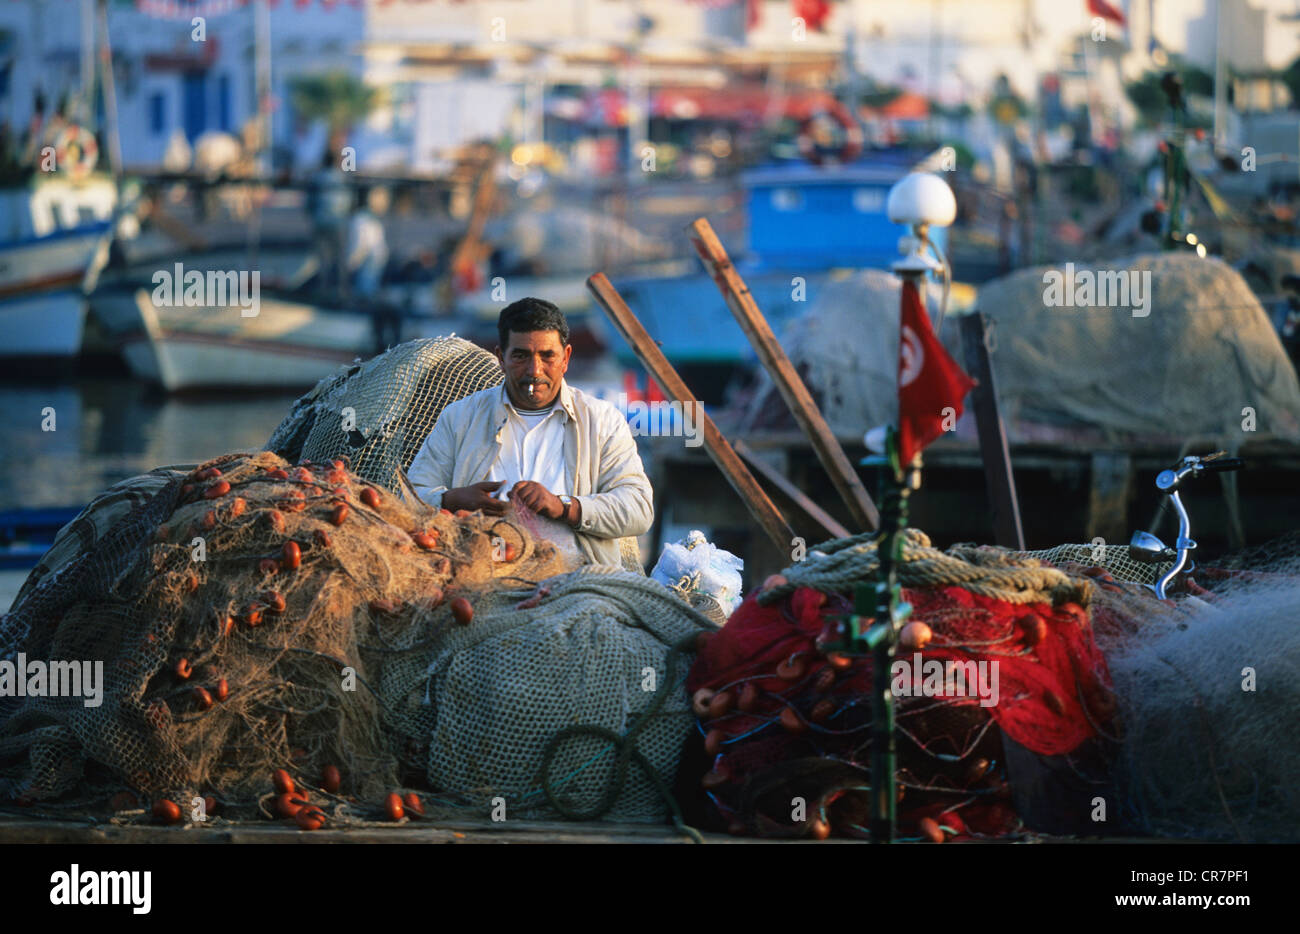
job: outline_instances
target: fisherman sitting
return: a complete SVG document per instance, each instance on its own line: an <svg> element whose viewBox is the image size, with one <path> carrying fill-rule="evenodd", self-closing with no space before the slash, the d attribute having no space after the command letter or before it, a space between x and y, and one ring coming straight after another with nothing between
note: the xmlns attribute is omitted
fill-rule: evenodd
<svg viewBox="0 0 1300 934"><path fill-rule="evenodd" d="M417 494L429 504L451 510L481 510L492 515L505 513L506 499L569 526L577 546L589 563L622 566L620 539L646 533L653 521L652 491L627 422L613 405L570 387L564 379L572 351L566 319L553 303L526 297L504 308L498 320L499 345L495 350L505 375L504 384L478 392L446 406L410 467L408 477Z"/></svg>

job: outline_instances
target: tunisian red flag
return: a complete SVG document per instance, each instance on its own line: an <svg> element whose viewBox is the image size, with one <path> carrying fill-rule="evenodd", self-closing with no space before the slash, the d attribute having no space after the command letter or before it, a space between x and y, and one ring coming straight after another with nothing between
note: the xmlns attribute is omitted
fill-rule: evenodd
<svg viewBox="0 0 1300 934"><path fill-rule="evenodd" d="M915 283L905 278L902 289L899 372L899 439L901 463L906 467L914 455L944 432L944 408L953 407L953 421L962 415L964 397L975 384L949 355L935 335Z"/></svg>
<svg viewBox="0 0 1300 934"><path fill-rule="evenodd" d="M1121 26L1126 26L1125 14L1104 0L1087 0L1087 9L1091 15L1110 20Z"/></svg>

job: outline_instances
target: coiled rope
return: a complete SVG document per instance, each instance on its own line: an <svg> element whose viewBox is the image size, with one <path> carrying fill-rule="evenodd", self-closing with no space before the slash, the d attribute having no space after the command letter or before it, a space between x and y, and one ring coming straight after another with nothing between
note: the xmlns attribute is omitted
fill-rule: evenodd
<svg viewBox="0 0 1300 934"><path fill-rule="evenodd" d="M1034 558L991 546L954 545L946 552L933 548L926 533L912 527L904 530L903 560L896 570L900 584L905 587L959 586L975 594L1015 604L1074 602L1086 607L1093 596L1093 585L1087 578L1073 577ZM756 599L765 606L781 599L800 587L811 587L825 592L846 591L877 574L877 533L866 533L828 541L810 550L804 559L781 572L786 582L764 590Z"/></svg>
<svg viewBox="0 0 1300 934"><path fill-rule="evenodd" d="M696 843L704 843L701 833L686 824L669 785L637 746L638 737L653 722L673 691L685 691L679 673L682 659L696 652L697 632L686 635L668 648L666 670L647 706L628 730L621 734L610 728L593 724L577 724L558 730L544 749L539 770L540 785L549 805L566 820L591 821L600 819L615 805L625 786L630 766L635 763L666 804L675 828ZM559 750L566 741L577 736L595 737L609 743L616 753L614 768L599 800L587 809L576 808L562 800L552 780L551 769ZM663 602L672 591L647 578L628 580L625 576L602 581L594 568L585 568L580 582L556 590L567 595L586 590L618 601L636 615L643 628L662 642L662 638L643 614L652 602ZM705 633L716 628L711 621L683 602L682 606L673 608L674 613L690 617ZM628 589L646 598L639 604L629 599Z"/></svg>

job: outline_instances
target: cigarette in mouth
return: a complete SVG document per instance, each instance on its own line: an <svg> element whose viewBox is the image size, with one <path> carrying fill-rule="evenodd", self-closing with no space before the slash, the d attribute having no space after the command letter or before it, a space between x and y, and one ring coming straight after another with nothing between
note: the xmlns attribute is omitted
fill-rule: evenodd
<svg viewBox="0 0 1300 934"><path fill-rule="evenodd" d="M530 395L534 393L535 384L532 380L527 383L527 390Z"/></svg>

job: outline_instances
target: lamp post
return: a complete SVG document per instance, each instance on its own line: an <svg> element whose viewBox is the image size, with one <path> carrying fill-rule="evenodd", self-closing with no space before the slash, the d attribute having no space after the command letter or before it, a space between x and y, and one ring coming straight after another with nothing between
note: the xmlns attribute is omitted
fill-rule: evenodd
<svg viewBox="0 0 1300 934"><path fill-rule="evenodd" d="M854 652L872 652L872 721L870 769L872 787L871 826L872 842L885 843L894 840L896 820L896 755L893 700L890 675L897 637L911 613L911 606L902 600L896 572L901 562L910 493L920 487L921 457L919 450L904 464L896 425L888 425L881 436L877 429L867 433L867 446L878 453L863 460L862 464L883 467L880 486L881 521L877 544L878 570L874 586L859 584L855 591L854 614L849 620L847 636ZM890 190L886 210L891 221L909 226L912 234L899 243L905 255L891 267L904 280L904 293L908 287L923 289L926 273L950 275L942 253L928 237L929 227L951 225L956 213L955 198L947 183L931 173L910 173ZM900 325L900 358L908 340ZM939 327L945 310L941 306Z"/></svg>

